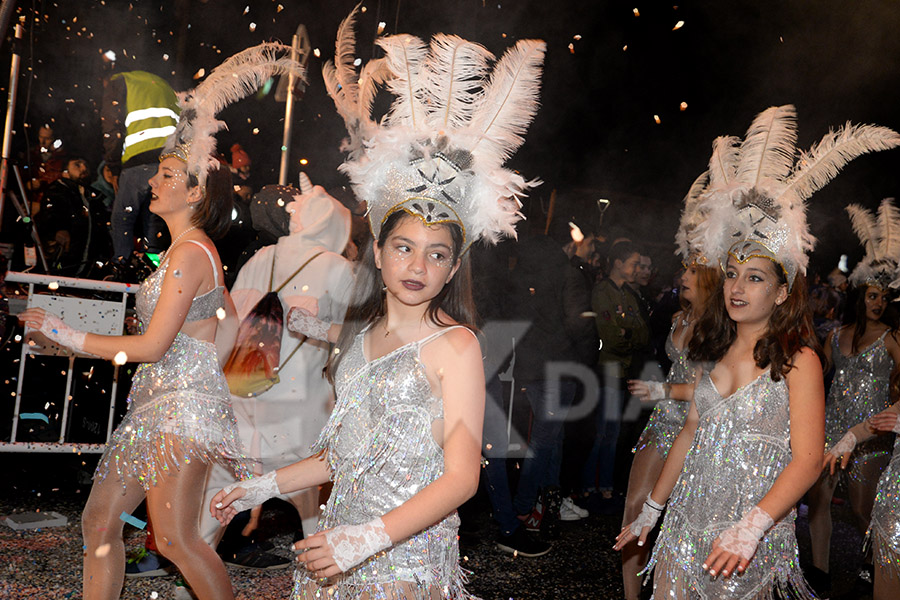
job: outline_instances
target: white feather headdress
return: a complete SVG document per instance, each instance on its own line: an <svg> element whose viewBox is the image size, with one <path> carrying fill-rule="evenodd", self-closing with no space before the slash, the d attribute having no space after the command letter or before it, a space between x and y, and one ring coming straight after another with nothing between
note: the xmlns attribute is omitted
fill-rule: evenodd
<svg viewBox="0 0 900 600"><path fill-rule="evenodd" d="M196 177L201 187L205 186L207 175L210 169L218 168L219 162L215 157L217 132L227 127L225 123L217 119L216 115L227 106L253 93L271 77L284 73L292 72L301 79L305 79L304 69L298 62L280 55L292 49L279 43L264 43L237 53L214 69L206 79L192 90L177 94L181 113L175 132L167 139L160 158L175 156L186 163L188 173Z"/></svg>
<svg viewBox="0 0 900 600"><path fill-rule="evenodd" d="M854 286L871 285L886 291L897 274L897 268L900 263L900 212L891 199L884 199L878 208L877 217L868 210L858 205L852 204L846 207L854 231L859 238L866 251L864 258L857 264L850 276L850 281Z"/></svg>
<svg viewBox="0 0 900 600"><path fill-rule="evenodd" d="M696 226L685 235L685 240L679 247L696 247L707 259L723 261L730 254L741 262L757 256L771 259L784 269L790 286L799 272L806 273L808 257L815 241L809 230L806 217L806 200L827 183L851 160L865 153L890 149L900 145L900 135L888 128L870 125L855 126L848 123L837 131L831 131L808 151L796 155L796 112L792 104L767 109L756 117L742 140L735 137L722 137L715 141L709 167L709 184L700 192L693 192L699 197L693 210L699 215Z"/></svg>
<svg viewBox="0 0 900 600"><path fill-rule="evenodd" d="M346 124L350 136L341 147L350 154L340 169L349 175L358 199L367 201L370 225L376 239L386 218L400 209L417 216L427 224L453 222L462 226L465 250L477 239L498 240L501 235L515 237L515 223L521 218L519 198L540 181L529 181L502 166L524 141L523 136L537 109L541 70L546 46L541 40L521 40L489 69L495 57L483 46L452 35L436 34L429 45L412 35L394 35L376 40L386 56L369 61L358 75L355 68L353 29L356 7L338 29L335 60L322 67L326 86ZM386 85L395 98L382 123L376 123L370 114L379 85Z"/></svg>

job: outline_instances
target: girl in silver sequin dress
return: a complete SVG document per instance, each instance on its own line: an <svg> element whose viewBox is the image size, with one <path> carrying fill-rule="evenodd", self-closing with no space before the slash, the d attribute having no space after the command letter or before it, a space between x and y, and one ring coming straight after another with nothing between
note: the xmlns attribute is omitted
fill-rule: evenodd
<svg viewBox="0 0 900 600"><path fill-rule="evenodd" d="M632 523L639 514L645 498L652 489L660 474L671 446L683 426L688 410L688 402L673 398L664 398L656 403L648 423L633 451L634 456L630 472L622 526ZM667 383L692 383L694 378L693 369L687 358L687 346L696 320L702 312L707 300L721 284L721 270L700 265L693 261L685 270L681 278L680 289L681 311L675 315L670 333L666 342L666 352L672 364L666 379ZM629 600L638 600L641 586L639 574L646 565L650 549L633 545L622 550L622 569L625 597Z"/></svg>
<svg viewBox="0 0 900 600"><path fill-rule="evenodd" d="M800 570L794 526L794 505L817 477L823 437L823 389L821 366L814 350L815 336L807 306L805 279L797 274L790 292L782 267L768 258L753 255L741 262L729 254L723 288L710 300L710 309L697 324L690 346L691 358L709 362L693 385L672 386L673 395L692 398L685 425L673 444L659 480L647 500L649 510L618 536L617 549L639 537L643 543L654 521L641 521L646 513L661 512L663 505L658 502L668 500L668 510L648 568L654 571L654 598L774 598L778 592L791 593L800 598L812 598Z"/></svg>
<svg viewBox="0 0 900 600"><path fill-rule="evenodd" d="M400 209L385 221L378 239L363 259L346 324L320 328L318 335L337 343L338 352L330 364L338 399L330 419L314 448L317 455L251 482L228 487L213 498L213 512L225 522L243 502L255 503L267 497L333 481L333 488L316 534L296 544L300 563L294 575L292 599L470 598L464 588L465 575L459 564L456 508L473 494L478 485L484 388L480 349L471 327L473 313L467 255L460 258L461 232L455 224L429 226ZM320 323L297 310L291 312L289 328L314 336ZM254 488L271 476L269 491L260 496Z"/></svg>
<svg viewBox="0 0 900 600"><path fill-rule="evenodd" d="M150 183L152 192L150 210L164 219L174 241L156 272L146 279L137 295L136 308L142 324L140 335L110 336L83 334L80 351L104 358L142 363L135 372L126 415L112 436L101 459L82 518L84 541L84 596L86 600L118 598L122 587L125 563L122 514L131 514L145 498L160 552L175 563L200 599L233 599L229 577L220 558L199 534L199 518L205 479L213 461L231 468L238 477L247 477L227 385L220 369L216 346L231 347L238 324L234 307L222 284L222 266L210 237L225 232L230 224L231 180L226 168L210 173L204 189L187 173L184 161L172 155L163 159ZM22 319L37 329L51 316L34 309L23 312Z"/></svg>
<svg viewBox="0 0 900 600"><path fill-rule="evenodd" d="M900 360L900 346L893 328L882 321L889 302L886 291L874 285L856 287L857 301L852 303L853 321L828 335L825 345L825 357L836 369L826 403L826 445L832 455L842 453L837 445L853 426L886 409L890 404L889 381L892 370ZM850 502L859 532L864 533L868 526L876 493L876 484L891 458L891 440L884 436L856 445L849 462L849 469L825 472L809 493L809 520L813 566L828 574L832 525L831 500L842 473L846 473Z"/></svg>

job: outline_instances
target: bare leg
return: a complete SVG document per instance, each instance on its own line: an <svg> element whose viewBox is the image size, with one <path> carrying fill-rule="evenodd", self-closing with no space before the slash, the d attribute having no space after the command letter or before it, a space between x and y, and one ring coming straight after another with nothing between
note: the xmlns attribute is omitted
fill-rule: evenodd
<svg viewBox="0 0 900 600"><path fill-rule="evenodd" d="M161 476L156 485L149 489L147 495L148 510L153 520L159 551L176 565L200 600L234 600L230 579L221 560L214 550L201 537L199 529L200 515L204 486L209 468L209 464L195 460L187 464L182 464L179 469L168 472ZM177 440L172 447L177 455L181 453Z"/></svg>
<svg viewBox="0 0 900 600"><path fill-rule="evenodd" d="M808 514L812 551L813 566L826 573L830 572L829 568L830 554L830 543L832 531L831 501L839 479L838 472L833 476L826 473L821 476L808 492L809 510Z"/></svg>
<svg viewBox="0 0 900 600"><path fill-rule="evenodd" d="M623 527L631 523L637 517L648 494L652 489L661 473L664 461L653 445L648 445L634 455L633 461L630 473L623 517ZM638 600L641 588L641 579L638 575L648 562L650 550L649 546L640 547L633 543L625 547L622 551L622 573L625 596L626 600Z"/></svg>
<svg viewBox="0 0 900 600"><path fill-rule="evenodd" d="M849 498L856 520L856 525L859 531L864 535L868 528L877 490L877 484L882 473L890 461L892 455L884 454L869 459L856 465L858 478L849 478Z"/></svg>
<svg viewBox="0 0 900 600"><path fill-rule="evenodd" d="M900 576L896 573L892 574L889 569L884 567L881 561L875 560L875 567L874 590L873 600L895 600L900 597ZM894 557L894 561L900 560L900 557ZM873 543L880 543L876 538ZM891 550L883 549L883 551L889 552Z"/></svg>
<svg viewBox="0 0 900 600"><path fill-rule="evenodd" d="M113 472L104 480L94 482L82 516L82 529L85 548L83 567L83 596L85 600L114 600L119 598L123 585L125 565L125 552L123 538L123 530L124 522L120 519L121 513L132 513L144 498L144 491L139 482L129 477L125 488Z"/></svg>

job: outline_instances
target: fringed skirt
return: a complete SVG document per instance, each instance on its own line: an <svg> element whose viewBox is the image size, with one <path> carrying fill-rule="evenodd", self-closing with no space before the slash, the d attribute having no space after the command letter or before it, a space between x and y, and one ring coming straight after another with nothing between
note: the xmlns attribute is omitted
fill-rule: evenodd
<svg viewBox="0 0 900 600"><path fill-rule="evenodd" d="M654 598L658 600L683 599L773 600L779 598L814 600L815 596L804 579L799 562L793 512L769 530L760 543L744 574L733 573L729 578L719 576L714 579L701 566L712 550L712 544L716 537L734 523L710 524L704 527L694 526L679 510L670 510L666 515L646 572L653 571Z"/></svg>
<svg viewBox="0 0 900 600"><path fill-rule="evenodd" d="M671 399L665 399L658 402L652 412L649 420L632 452L636 453L650 446L665 460L677 436L683 428L689 406L688 402L679 401Z"/></svg>
<svg viewBox="0 0 900 600"><path fill-rule="evenodd" d="M136 370L128 400L128 409L122 421L112 435L95 473L95 479L102 480L114 472L124 485L128 477L140 481L145 490L156 483L160 476L196 460L208 463L216 462L231 470L238 479L248 478L249 472L238 433L227 384L219 365L214 344L179 333L164 356L158 362L141 364Z"/></svg>
<svg viewBox="0 0 900 600"><path fill-rule="evenodd" d="M894 447L893 455L890 463L883 473L879 481L869 529L867 533L867 542L872 544L875 561L888 571L889 577L900 577L900 437L898 437Z"/></svg>

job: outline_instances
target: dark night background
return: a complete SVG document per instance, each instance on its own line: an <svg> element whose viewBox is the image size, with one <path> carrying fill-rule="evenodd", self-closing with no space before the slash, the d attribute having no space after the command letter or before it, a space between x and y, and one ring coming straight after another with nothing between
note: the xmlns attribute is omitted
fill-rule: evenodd
<svg viewBox="0 0 900 600"><path fill-rule="evenodd" d="M795 103L799 114L799 148L806 149L831 128L849 121L900 128L900 4L894 0L714 0L681 2L538 0L366 0L358 26L358 54L364 61L371 57L378 22L386 22L385 34L404 32L426 37L439 30L481 42L498 56L518 38L538 37L548 41L541 108L523 147L509 165L545 182L525 203L530 224L542 225L551 190L557 189L557 216L575 216L583 223L597 222L590 208L600 196L612 200L601 232L610 237L627 235L648 244L658 264L674 266L673 239L682 197L708 160L712 139L723 134L742 135L756 113L772 105ZM207 73L229 55L264 40L289 41L298 24L304 23L321 57L310 57L307 93L296 108L289 181L296 181L301 157L312 180L327 187L344 183L336 168L342 158L337 148L345 132L321 81L321 63L332 57L335 31L356 0L310 1L306 0L20 1L14 19L25 15L26 32L13 147L18 153L36 141L37 127L49 121L71 153L86 156L94 169L101 156L99 117L101 51L116 51L119 70L144 69L168 78L178 91L195 85L192 76L203 67ZM900 150L859 158L810 202L810 222L820 241L812 260L813 271L830 271L843 251L855 261L862 253L842 207L852 201L874 208L882 198L900 194ZM219 148L226 152L234 141L245 145L265 183L277 180L284 107L270 94L233 105L222 114L231 129L219 135ZM10 58L8 40L2 47L4 71Z"/></svg>

